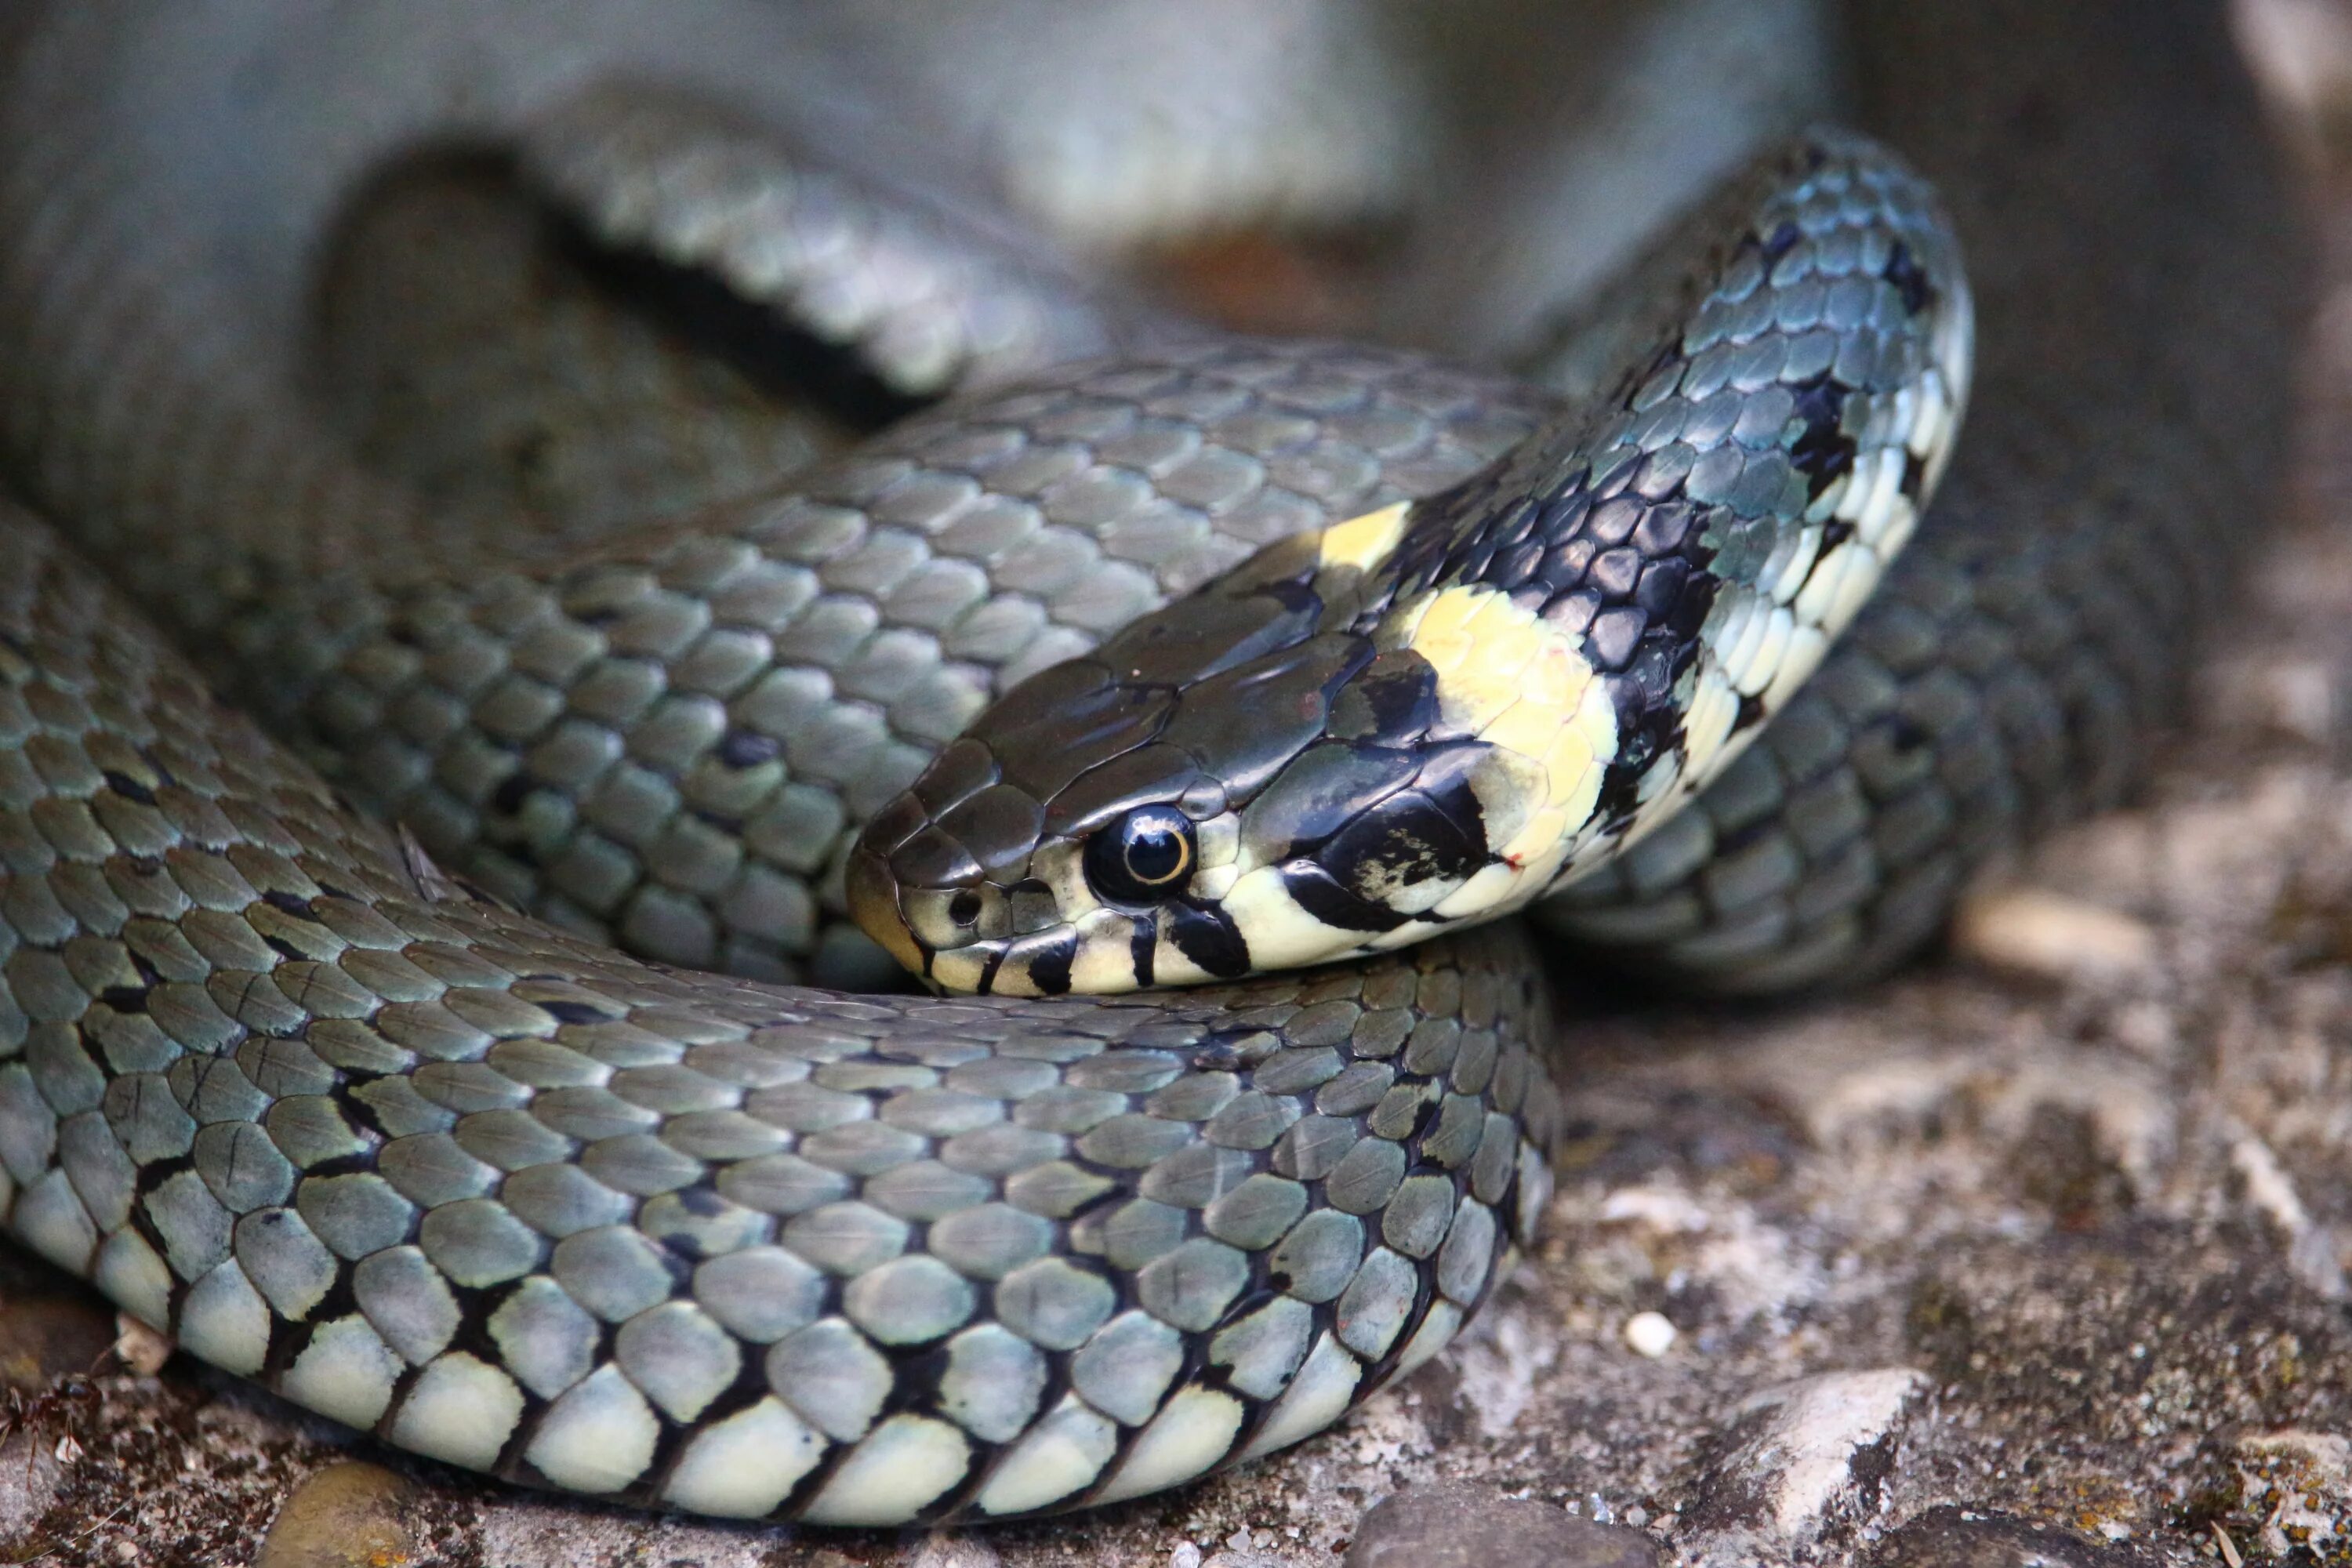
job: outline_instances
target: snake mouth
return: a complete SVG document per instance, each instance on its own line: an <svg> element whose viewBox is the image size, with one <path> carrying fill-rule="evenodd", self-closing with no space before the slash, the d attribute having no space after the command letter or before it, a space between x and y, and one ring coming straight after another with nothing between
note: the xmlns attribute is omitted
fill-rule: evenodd
<svg viewBox="0 0 2352 1568"><path fill-rule="evenodd" d="M850 914L861 929L908 971L921 975L929 975L930 953L917 937L898 904L892 879L883 858L861 847L851 855L845 868L845 890Z"/></svg>
<svg viewBox="0 0 2352 1568"><path fill-rule="evenodd" d="M942 887L908 885L895 875L887 858L861 846L845 867L845 887L850 912L858 924L897 961L942 991L1011 996L1060 995L1072 991L1082 944L1078 928L1065 920L1035 923L1033 901L986 882ZM1149 982L1129 973L1093 977L1081 989L1121 989ZM1031 902L1029 930L1012 930L1012 905Z"/></svg>

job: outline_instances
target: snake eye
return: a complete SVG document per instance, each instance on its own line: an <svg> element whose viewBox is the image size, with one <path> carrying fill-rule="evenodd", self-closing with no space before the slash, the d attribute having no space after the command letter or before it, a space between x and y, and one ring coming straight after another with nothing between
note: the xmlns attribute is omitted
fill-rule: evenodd
<svg viewBox="0 0 2352 1568"><path fill-rule="evenodd" d="M1193 824L1181 812L1162 805L1136 808L1091 836L1084 851L1084 866L1087 879L1097 894L1111 903L1150 904L1181 889L1193 868L1196 857Z"/></svg>

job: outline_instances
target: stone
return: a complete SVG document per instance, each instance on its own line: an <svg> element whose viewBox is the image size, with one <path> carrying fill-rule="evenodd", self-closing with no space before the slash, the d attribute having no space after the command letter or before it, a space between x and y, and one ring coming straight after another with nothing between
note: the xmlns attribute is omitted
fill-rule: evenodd
<svg viewBox="0 0 2352 1568"><path fill-rule="evenodd" d="M1635 1314L1626 1321L1622 1333L1626 1345L1636 1353L1654 1360L1667 1354L1679 1334L1674 1323L1663 1314L1653 1310Z"/></svg>
<svg viewBox="0 0 2352 1568"><path fill-rule="evenodd" d="M2095 1543L2058 1527L1998 1512L1981 1512L1949 1505L1931 1510L1882 1539L1864 1561L1868 1568L2152 1568L2153 1559L2128 1547Z"/></svg>
<svg viewBox="0 0 2352 1568"><path fill-rule="evenodd" d="M2156 931L2141 920L2049 889L2019 886L1988 890L1963 900L1954 916L1952 940L1956 951L1990 966L2044 980L2121 984L2147 972L2157 963L2160 952Z"/></svg>
<svg viewBox="0 0 2352 1568"><path fill-rule="evenodd" d="M254 1561L255 1568L372 1568L375 1564L410 1560L415 1547L403 1517L413 1502L412 1484L380 1466L345 1459L324 1467L296 1487L279 1509Z"/></svg>
<svg viewBox="0 0 2352 1568"><path fill-rule="evenodd" d="M1738 1407L1684 1514L1687 1525L1699 1535L1744 1531L1784 1549L1803 1546L1867 1521L1877 1511L1911 1408L1927 1388L1927 1379L1915 1369L1898 1367L1821 1374L1760 1392Z"/></svg>
<svg viewBox="0 0 2352 1568"><path fill-rule="evenodd" d="M1656 1543L1637 1531L1580 1519L1552 1504L1501 1496L1485 1488L1449 1482L1411 1487L1386 1499L1364 1516L1344 1559L1344 1568L1500 1568L1506 1564L1544 1564L1548 1568L1655 1568L1662 1559Z"/></svg>

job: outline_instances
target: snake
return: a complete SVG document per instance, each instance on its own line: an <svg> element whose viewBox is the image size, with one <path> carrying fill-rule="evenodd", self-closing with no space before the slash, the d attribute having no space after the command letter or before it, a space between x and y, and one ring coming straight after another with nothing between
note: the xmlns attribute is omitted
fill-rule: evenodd
<svg viewBox="0 0 2352 1568"><path fill-rule="evenodd" d="M965 171L893 180L891 159L942 154L897 119L843 107L837 60L757 7L720 58L687 62L649 13L612 5L611 39L521 7L469 14L438 47L383 10L59 7L20 24L0 132L0 440L19 493L0 531L0 1209L10 1235L210 1363L419 1456L529 1485L708 1514L861 1526L1015 1518L1137 1498L1303 1440L1444 1349L1533 1242L1568 1121L1555 940L1503 917L1523 908L1599 962L1706 992L1780 992L1880 973L1931 939L1964 880L2050 825L2117 799L2142 771L2281 465L2302 276L2297 227L2215 5L1956 3L1853 6L1855 129L1808 131L1736 177L1660 245L1585 396L1391 348L1234 338L1135 303L990 211ZM652 527L427 491L359 454L297 371L300 244L392 146L486 142L583 229L730 288L730 316L861 352L860 388L893 406L950 397L803 474L738 492L685 463L685 510ZM251 39L304 26L339 121L275 122ZM929 983L925 994L853 994L807 983L868 964L877 944ZM789 114L745 108L781 77Z"/></svg>

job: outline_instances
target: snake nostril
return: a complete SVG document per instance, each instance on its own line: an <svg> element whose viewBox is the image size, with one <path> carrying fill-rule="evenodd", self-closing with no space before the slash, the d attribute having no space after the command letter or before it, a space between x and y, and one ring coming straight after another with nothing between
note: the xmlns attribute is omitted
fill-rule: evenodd
<svg viewBox="0 0 2352 1568"><path fill-rule="evenodd" d="M947 906L948 917L956 926L969 928L977 922L982 911L982 900L977 892L968 889L956 893Z"/></svg>

